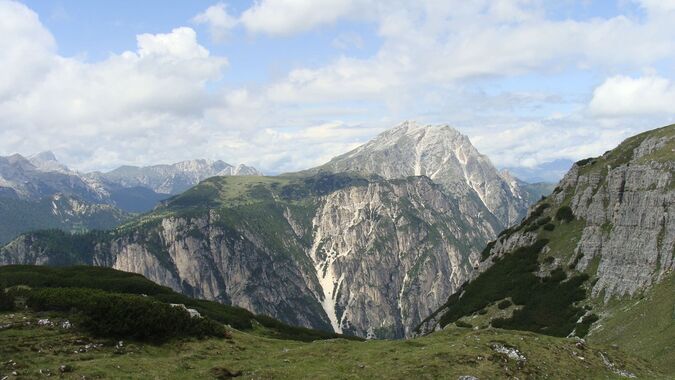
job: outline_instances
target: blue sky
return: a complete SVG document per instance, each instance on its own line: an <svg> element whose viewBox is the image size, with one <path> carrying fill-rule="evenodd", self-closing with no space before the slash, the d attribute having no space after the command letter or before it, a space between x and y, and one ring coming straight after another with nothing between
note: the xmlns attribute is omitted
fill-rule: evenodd
<svg viewBox="0 0 675 380"><path fill-rule="evenodd" d="M251 164L270 174L314 166L405 120L450 125L468 135L481 152L487 154L498 167L510 168L528 180L557 179L570 161L602 153L630 135L675 121L675 0L562 1L512 0L440 1L366 0L152 1L0 1L0 18L13 21L0 24L1 70L8 74L0 83L0 155L53 150L67 165L82 170L106 170L122 164L140 165L201 157Z"/></svg>

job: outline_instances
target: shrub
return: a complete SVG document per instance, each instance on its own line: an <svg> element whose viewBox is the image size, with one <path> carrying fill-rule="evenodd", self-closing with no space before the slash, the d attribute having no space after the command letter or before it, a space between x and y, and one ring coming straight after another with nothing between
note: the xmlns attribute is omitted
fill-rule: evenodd
<svg viewBox="0 0 675 380"><path fill-rule="evenodd" d="M481 257L480 260L482 262L486 260L489 256L492 249L496 243L496 240L488 243L481 253Z"/></svg>
<svg viewBox="0 0 675 380"><path fill-rule="evenodd" d="M575 335L581 338L585 337L588 333L592 324L600 319L596 314L590 314L583 317L581 322L577 326L575 331Z"/></svg>
<svg viewBox="0 0 675 380"><path fill-rule="evenodd" d="M192 318L184 309L175 307L155 300L151 298L134 295L111 293L99 290L76 288L44 288L31 291L28 300L28 306L37 311L61 311L68 312L75 311L79 324L94 335L104 337L132 339L159 342L178 337L226 337L226 332L223 326L207 318Z"/></svg>
<svg viewBox="0 0 675 380"><path fill-rule="evenodd" d="M551 223L548 223L543 226L543 228L544 230L549 231L553 231L555 229L555 225Z"/></svg>
<svg viewBox="0 0 675 380"><path fill-rule="evenodd" d="M580 167L583 166L594 163L595 162L595 158L591 157L592 158L588 158L580 160L576 162L576 165Z"/></svg>
<svg viewBox="0 0 675 380"><path fill-rule="evenodd" d="M464 328L471 328L474 326L466 322L459 320L454 322L457 327Z"/></svg>
<svg viewBox="0 0 675 380"><path fill-rule="evenodd" d="M561 206L557 211L555 216L556 220L567 223L568 222L573 221L575 218L573 213L570 207L568 206Z"/></svg>
<svg viewBox="0 0 675 380"><path fill-rule="evenodd" d="M584 255L583 253L578 253L575 257L573 261L569 266L569 269L575 269L578 263Z"/></svg>
<svg viewBox="0 0 675 380"><path fill-rule="evenodd" d="M9 293L4 290L5 289L0 288L0 311L10 311L14 309L14 297Z"/></svg>
<svg viewBox="0 0 675 380"><path fill-rule="evenodd" d="M500 310L502 310L506 309L512 305L512 303L510 300L506 299L498 303L497 306Z"/></svg>

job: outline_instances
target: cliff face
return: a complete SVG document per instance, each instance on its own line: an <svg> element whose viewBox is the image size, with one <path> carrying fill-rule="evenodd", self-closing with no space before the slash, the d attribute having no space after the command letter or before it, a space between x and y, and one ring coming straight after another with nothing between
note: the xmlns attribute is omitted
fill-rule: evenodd
<svg viewBox="0 0 675 380"><path fill-rule="evenodd" d="M483 251L474 282L486 275L490 268L504 265L504 259L511 257L520 249L532 246L537 240L545 243L538 254L536 275L543 279L558 270L569 276L583 275L588 277L581 288L585 290L586 297L582 304L587 304L603 317L604 306L610 299L630 297L647 290L673 273L675 249L675 187L672 182L675 169L675 126L668 126L629 138L616 148L599 157L578 161L562 180L551 195L534 206L521 224L506 230ZM463 317L470 318L466 313L459 315L455 310L464 303L461 296L449 302L426 319L419 329L422 333L432 331Z"/></svg>
<svg viewBox="0 0 675 380"><path fill-rule="evenodd" d="M426 315L435 309L467 279L478 259L480 247L496 233L492 225L477 215L463 213L457 202L426 177L413 177L399 180L359 179L330 175L306 179L222 177L209 180L184 194L168 201L164 207L138 221L102 235L66 236L53 240L41 234L25 235L7 246L0 252L0 264L91 264L139 273L154 281L189 295L236 305L298 325L374 337L404 337ZM74 244L53 245L49 242L64 240ZM79 255L68 255L74 248L80 249Z"/></svg>
<svg viewBox="0 0 675 380"><path fill-rule="evenodd" d="M606 300L615 296L632 295L658 281L674 268L673 255L675 243L675 190L672 177L675 170L675 127L668 128L638 141L629 141L616 152L587 163L583 166L576 165L560 183L561 190L555 194L556 202L562 202L568 198L574 215L586 221L581 237L575 251L580 256L576 268L581 272L597 261L597 282L591 291L594 296L601 296Z"/></svg>

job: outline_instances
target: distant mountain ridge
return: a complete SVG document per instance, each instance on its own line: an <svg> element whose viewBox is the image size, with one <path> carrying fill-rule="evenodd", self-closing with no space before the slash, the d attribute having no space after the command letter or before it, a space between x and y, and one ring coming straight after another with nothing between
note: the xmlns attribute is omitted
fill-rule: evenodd
<svg viewBox="0 0 675 380"><path fill-rule="evenodd" d="M157 165L141 167L131 166L123 166L106 173L93 173L89 175L93 178L100 178L125 187L144 187L161 194L178 194L197 184L204 179L215 176L235 176L239 175L258 176L264 175L255 168L241 164L234 166L220 160L215 161L202 159L184 161L169 165Z"/></svg>
<svg viewBox="0 0 675 380"><path fill-rule="evenodd" d="M136 175L124 176L126 169L122 168L113 171L109 179L106 174L96 173L84 174L70 169L58 161L54 153L47 151L28 157L17 154L5 157L0 156L0 221L0 243L4 243L21 233L37 229L56 228L72 231L84 231L92 229L109 229L131 218L130 213L147 212L162 200L211 176L218 175L239 175L260 174L256 169L243 165L233 166L220 161L194 160L171 165L161 165L147 169L154 175L141 175L147 168L137 168L133 170ZM154 190L154 183L164 184L156 188L170 192L162 193ZM136 177L153 179L145 182Z"/></svg>

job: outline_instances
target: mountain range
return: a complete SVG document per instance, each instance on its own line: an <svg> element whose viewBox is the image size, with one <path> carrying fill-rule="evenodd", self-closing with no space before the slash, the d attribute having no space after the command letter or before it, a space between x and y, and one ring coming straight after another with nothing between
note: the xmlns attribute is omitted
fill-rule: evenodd
<svg viewBox="0 0 675 380"><path fill-rule="evenodd" d="M150 279L191 296L242 306L255 312L270 315L288 323L366 337L397 338L411 335L412 329L470 278L483 247L503 229L521 218L534 198L523 182L499 171L471 145L469 139L448 126L404 122L368 143L317 168L275 177L214 177L161 203L154 211L133 220L107 234L59 236L67 245L53 247L41 246L39 239L57 240L38 234L26 235L8 245L0 262L102 265L143 274ZM154 180L153 173L169 173L176 168L157 167L146 170L123 168L105 176L109 180L125 172L125 185L148 185L169 190L183 183ZM82 247L78 252L62 252L63 247ZM214 170L233 170L225 165Z"/></svg>
<svg viewBox="0 0 675 380"><path fill-rule="evenodd" d="M204 179L217 175L260 175L256 169L242 165L234 167L221 161L195 160L181 162L171 165L161 165L146 167L125 166L106 173L79 173L58 162L53 152L43 152L26 158L18 154L0 158L0 208L7 217L0 220L0 243L6 242L21 233L37 229L60 228L69 231L84 231L94 229L110 229L131 218L133 213L148 212L160 201L180 192Z"/></svg>

